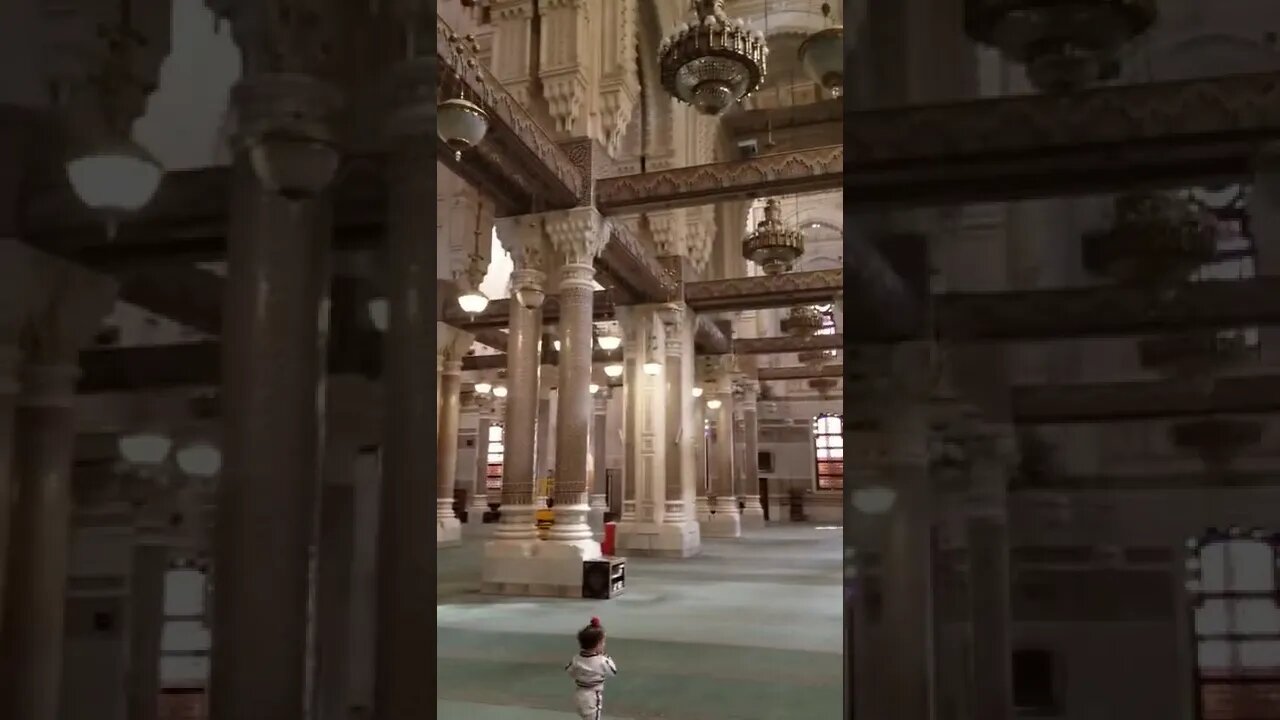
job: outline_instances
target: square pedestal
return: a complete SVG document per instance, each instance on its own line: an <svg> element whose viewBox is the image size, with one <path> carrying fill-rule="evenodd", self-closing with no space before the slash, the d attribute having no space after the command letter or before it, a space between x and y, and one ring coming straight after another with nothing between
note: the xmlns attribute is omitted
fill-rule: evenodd
<svg viewBox="0 0 1280 720"><path fill-rule="evenodd" d="M460 521L455 517L450 518L437 518L437 547L452 547L461 545L462 541L462 530Z"/></svg>
<svg viewBox="0 0 1280 720"><path fill-rule="evenodd" d="M703 537L718 538L741 538L742 530L741 516L736 513L722 513L712 513L709 518L701 523L701 533Z"/></svg>
<svg viewBox="0 0 1280 720"><path fill-rule="evenodd" d="M485 546L482 568L481 593L523 596L582 598L584 561L602 558L599 544L593 540L562 543L530 539L526 540L490 540Z"/></svg>
<svg viewBox="0 0 1280 720"><path fill-rule="evenodd" d="M698 523L693 521L678 523L644 524L627 523L619 525L617 529L617 551L633 555L665 557L690 557L700 553L701 530Z"/></svg>
<svg viewBox="0 0 1280 720"><path fill-rule="evenodd" d="M742 510L740 517L740 525L743 531L756 530L763 530L766 526L766 521L762 507L748 507Z"/></svg>

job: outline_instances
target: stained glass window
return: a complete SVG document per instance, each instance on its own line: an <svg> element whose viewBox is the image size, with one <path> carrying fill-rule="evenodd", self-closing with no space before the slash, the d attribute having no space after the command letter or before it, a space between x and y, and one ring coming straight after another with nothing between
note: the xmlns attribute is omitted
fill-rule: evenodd
<svg viewBox="0 0 1280 720"><path fill-rule="evenodd" d="M844 475L844 453L843 418L841 414L821 414L814 418L813 427L817 489L822 490L842 490Z"/></svg>

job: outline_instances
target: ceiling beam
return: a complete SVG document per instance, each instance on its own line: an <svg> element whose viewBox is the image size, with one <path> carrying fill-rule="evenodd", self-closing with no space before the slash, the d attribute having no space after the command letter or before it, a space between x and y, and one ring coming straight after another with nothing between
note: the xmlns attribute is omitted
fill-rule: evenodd
<svg viewBox="0 0 1280 720"><path fill-rule="evenodd" d="M748 159L600 179L596 181L595 204L606 215L627 214L659 209L701 206L725 201L841 189L844 169L844 146L837 145L769 155L761 155Z"/></svg>
<svg viewBox="0 0 1280 720"><path fill-rule="evenodd" d="M1280 413L1280 374L1218 379L1209 392L1185 380L1138 381L1016 386L1012 388L1011 409L1015 422L1021 424L1075 424L1151 420L1217 414L1257 414Z"/></svg>
<svg viewBox="0 0 1280 720"><path fill-rule="evenodd" d="M840 378L844 377L845 367L839 363L824 365L819 367L801 366L761 368L757 371L757 379L761 381L781 381L828 377L835 377Z"/></svg>
<svg viewBox="0 0 1280 720"><path fill-rule="evenodd" d="M684 286L685 301L694 312L705 313L764 309L806 304L831 303L842 295L844 284L844 269L828 269L772 275L688 282Z"/></svg>
<svg viewBox="0 0 1280 720"><path fill-rule="evenodd" d="M724 117L722 124L731 135L736 138L764 133L785 131L793 129L811 129L823 125L842 125L845 117L844 100L836 98L798 105L750 110L728 114Z"/></svg>
<svg viewBox="0 0 1280 720"><path fill-rule="evenodd" d="M474 74L462 76L455 73L449 56L451 45L449 37L454 31L437 18L436 63L439 79L450 86L460 83L467 89L466 95L487 113L489 124L484 141L461 157L437 139L437 158L462 179L495 200L503 216L523 214L543 209L563 209L577 206L589 193L590 166L579 167L492 74L482 62L469 66Z"/></svg>
<svg viewBox="0 0 1280 720"><path fill-rule="evenodd" d="M907 206L994 201L1114 191L1137 186L1182 185L1245 177L1252 173L1260 147L1280 138L1280 72L1182 81L1096 88L1066 95L1048 94L1022 95L945 104L846 112L844 119L845 146L850 159L843 176L846 206Z"/></svg>
<svg viewBox="0 0 1280 720"><path fill-rule="evenodd" d="M1089 288L1052 289L993 293L948 293L937 297L936 331L940 337L953 342L986 341L1043 341L1095 337L1122 337L1188 329L1280 324L1280 276L1237 281L1209 281L1184 284L1168 300L1143 289L1112 285ZM882 342L903 339L876 332L875 327L845 325L854 342Z"/></svg>
<svg viewBox="0 0 1280 720"><path fill-rule="evenodd" d="M821 350L840 349L843 345L844 339L841 334L829 334L797 337L789 336L758 338L738 338L733 340L731 353L737 355L751 355L780 354L810 350Z"/></svg>

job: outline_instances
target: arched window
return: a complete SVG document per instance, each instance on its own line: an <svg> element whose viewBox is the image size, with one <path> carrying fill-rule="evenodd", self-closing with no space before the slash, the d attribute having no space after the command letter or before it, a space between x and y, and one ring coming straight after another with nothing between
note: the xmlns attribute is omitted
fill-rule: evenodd
<svg viewBox="0 0 1280 720"><path fill-rule="evenodd" d="M493 422L488 427L488 434L485 451L487 453L485 486L487 491L491 493L500 492L502 485L504 449L504 427L501 423Z"/></svg>
<svg viewBox="0 0 1280 720"><path fill-rule="evenodd" d="M842 490L844 477L843 458L843 417L839 414L821 414L814 418L813 427L817 490Z"/></svg>
<svg viewBox="0 0 1280 720"><path fill-rule="evenodd" d="M162 626L160 664L160 717L202 720L206 717L204 694L209 678L211 639L206 620L207 572L193 563L177 562L166 573L164 595L164 621Z"/></svg>
<svg viewBox="0 0 1280 720"><path fill-rule="evenodd" d="M1251 226L1249 210L1250 186L1230 185L1222 188L1198 189L1189 192L1190 201L1211 219L1216 228L1216 249L1214 259L1196 270L1190 278L1192 282L1254 279L1256 275L1256 246ZM1225 341L1240 343L1246 348L1255 349L1259 346L1259 332L1256 326L1222 329L1218 336Z"/></svg>
<svg viewBox="0 0 1280 720"><path fill-rule="evenodd" d="M1188 568L1191 574L1188 585L1194 604L1193 624L1196 644L1196 669L1201 720L1257 720L1280 717L1280 595L1277 589L1277 536L1212 531L1203 538L1191 541Z"/></svg>

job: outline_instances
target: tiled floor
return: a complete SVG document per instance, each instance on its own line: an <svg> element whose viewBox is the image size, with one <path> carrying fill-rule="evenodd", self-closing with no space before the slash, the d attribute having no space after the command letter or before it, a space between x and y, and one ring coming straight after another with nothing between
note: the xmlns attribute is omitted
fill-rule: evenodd
<svg viewBox="0 0 1280 720"><path fill-rule="evenodd" d="M468 536L462 548L439 552L438 660L439 716L443 720L549 720L572 717L572 685L561 668L576 649L574 634L593 614L601 617L609 633L609 648L621 669L606 691L606 716L615 720L821 720L840 717L842 702L841 532L797 525L768 529L739 541L706 540L702 556L686 560L631 558L628 567L628 592L613 601L541 600L484 596L478 593L482 536Z"/></svg>

